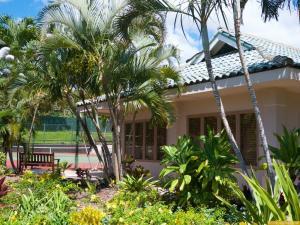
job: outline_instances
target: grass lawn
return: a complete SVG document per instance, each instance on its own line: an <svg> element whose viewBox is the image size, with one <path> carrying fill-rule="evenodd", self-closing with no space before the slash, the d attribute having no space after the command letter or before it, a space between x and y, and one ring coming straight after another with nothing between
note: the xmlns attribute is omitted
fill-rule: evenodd
<svg viewBox="0 0 300 225"><path fill-rule="evenodd" d="M47 132L41 131L37 131L35 134L34 138L34 142L37 144L75 144L76 142L76 132L74 131L45 131ZM112 134L109 132L103 134L106 136L108 142L111 142L112 140ZM96 141L97 139L97 135L94 131L92 134ZM83 143L82 138L82 131L80 134L80 143Z"/></svg>

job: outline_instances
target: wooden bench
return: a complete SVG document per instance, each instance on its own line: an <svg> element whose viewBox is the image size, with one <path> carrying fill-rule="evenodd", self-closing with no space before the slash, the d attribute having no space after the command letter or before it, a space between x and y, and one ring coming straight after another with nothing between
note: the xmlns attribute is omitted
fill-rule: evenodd
<svg viewBox="0 0 300 225"><path fill-rule="evenodd" d="M19 153L19 168L21 172L23 171L24 167L27 168L27 166L32 166L51 167L53 172L54 172L55 166L55 161L57 161L57 166L59 163L59 159L55 159L54 154L55 153L30 153L32 154L24 153Z"/></svg>

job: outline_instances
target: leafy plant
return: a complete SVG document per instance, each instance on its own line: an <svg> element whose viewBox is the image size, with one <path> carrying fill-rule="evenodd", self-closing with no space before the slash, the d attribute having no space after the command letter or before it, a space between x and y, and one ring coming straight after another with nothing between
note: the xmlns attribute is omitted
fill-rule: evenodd
<svg viewBox="0 0 300 225"><path fill-rule="evenodd" d="M101 211L95 208L91 207L87 207L78 212L75 212L71 213L70 218L70 224L73 225L98 225L102 224L102 220L104 219L106 215Z"/></svg>
<svg viewBox="0 0 300 225"><path fill-rule="evenodd" d="M7 194L8 192L8 186L4 184L5 178L6 177L4 177L0 179L0 198Z"/></svg>
<svg viewBox="0 0 300 225"><path fill-rule="evenodd" d="M170 180L166 184L170 191L176 193L179 199L179 205L186 205L187 203L191 203L195 205L205 202L209 202L215 200L213 193L218 193L222 189L224 194L227 185L235 180L233 173L235 171L233 167L236 162L236 158L232 155L230 146L227 140L226 134L223 132L220 134L214 134L213 131L209 130L208 135L199 137L200 145L198 144L189 137L185 136L179 138L175 146L163 146L164 156L162 163L165 167L160 174L161 177L166 177Z"/></svg>
<svg viewBox="0 0 300 225"><path fill-rule="evenodd" d="M133 192L137 192L144 191L151 189L158 181L152 181L153 178L144 179L144 178L143 174L141 177L136 178L135 176L127 175L126 175L121 182L119 182L120 187L125 190Z"/></svg>
<svg viewBox="0 0 300 225"><path fill-rule="evenodd" d="M73 165L67 161L62 161L64 162L60 162L58 165L55 173L59 175L61 175L61 173L63 173Z"/></svg>
<svg viewBox="0 0 300 225"><path fill-rule="evenodd" d="M274 188L271 187L269 179L266 180L267 186L266 188L262 187L252 171L252 177L248 177L242 174L241 174L250 187L251 187L254 201L247 200L243 193L239 188L235 187L231 187L232 191L236 194L243 203L245 207L246 211L250 216L251 220L248 222L254 222L260 224L267 224L271 221L300 221L300 203L299 198L293 183L289 176L287 169L282 165L273 160L274 167L276 172L277 178L278 179ZM220 197L217 197L221 200L228 206L234 208L233 206L224 199Z"/></svg>
<svg viewBox="0 0 300 225"><path fill-rule="evenodd" d="M126 174L136 177L134 178L138 178L142 176L147 177L151 176L151 175L150 171L145 169L144 167L140 165L135 166L132 164L136 161L135 160L132 156L125 156L122 162L124 169L126 173Z"/></svg>
<svg viewBox="0 0 300 225"><path fill-rule="evenodd" d="M17 220L25 224L47 224L52 225L50 224L66 225L68 224L68 220L70 209L71 211L72 201L60 190L56 190L50 193L48 193L42 198L37 197L29 188L29 193L26 195L22 195L20 204L17 216Z"/></svg>
<svg viewBox="0 0 300 225"><path fill-rule="evenodd" d="M107 217L109 224L130 224L137 225L160 224L171 225L175 224L182 225L188 225L192 224L199 225L210 225L225 224L223 218L224 214L224 210L215 208L213 209L207 209L203 207L201 209L189 208L186 210L174 210L173 205L167 205L160 201L159 202L158 193L154 191L149 192L134 192L132 193L123 191L116 195L107 205L107 209L109 216Z"/></svg>
<svg viewBox="0 0 300 225"><path fill-rule="evenodd" d="M279 148L273 146L269 146L270 149L272 153L273 158L277 160L279 160L284 163L289 172L290 176L294 182L299 175L300 171L300 130L298 129L299 130L294 129L289 131L285 126L283 129L283 135L281 135L275 134L276 137L279 144Z"/></svg>

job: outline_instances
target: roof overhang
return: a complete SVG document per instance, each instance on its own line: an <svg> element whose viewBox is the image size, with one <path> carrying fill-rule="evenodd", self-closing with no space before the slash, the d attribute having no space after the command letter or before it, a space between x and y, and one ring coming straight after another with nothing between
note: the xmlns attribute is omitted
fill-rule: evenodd
<svg viewBox="0 0 300 225"><path fill-rule="evenodd" d="M271 83L276 81L278 86L280 86L280 81L289 81L298 86L300 92L300 69L291 67L284 67L277 69L259 72L251 74L251 78L253 85L257 86L259 85ZM206 93L212 92L211 83L209 82L205 82L186 86L184 90L179 97L174 89L170 89L168 95L169 98L174 99L174 101L181 101L188 97L194 96L196 97ZM217 85L220 91L225 90L237 88L246 86L245 79L243 75L232 77L224 79L217 80Z"/></svg>

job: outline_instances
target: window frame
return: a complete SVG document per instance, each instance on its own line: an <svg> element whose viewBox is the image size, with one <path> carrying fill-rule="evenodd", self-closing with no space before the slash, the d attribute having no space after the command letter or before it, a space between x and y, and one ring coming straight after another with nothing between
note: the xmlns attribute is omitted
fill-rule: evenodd
<svg viewBox="0 0 300 225"><path fill-rule="evenodd" d="M156 126L153 127L153 132L154 130L153 137L153 159L146 159L146 137L147 123L149 123L149 120L136 120L134 123L127 121L126 120L124 128L125 127L132 124L134 128L133 131L133 140L131 154L136 161L143 162L159 162L162 160L157 159L158 155L157 136L158 132L157 131L158 127ZM142 155L142 159L136 159L135 156L135 138L136 140L135 124L137 124L138 123L142 123L143 125L143 142ZM124 132L124 146L126 149L126 132ZM167 127L165 127L166 131L166 145L167 143ZM129 154L129 153L125 151L125 154Z"/></svg>
<svg viewBox="0 0 300 225"><path fill-rule="evenodd" d="M192 118L200 118L200 124L201 128L200 132L203 136L205 130L204 123L204 118L213 116L217 117L217 132L220 132L222 128L222 121L220 116L219 113L205 113L201 114L197 114L189 115L186 118L186 134L189 135L189 119ZM236 125L235 123L236 129L236 135L235 139L237 143L237 144L240 148L241 140L241 128L240 130L241 123L240 116L243 114L254 114L254 112L250 110L241 110L239 111L234 111L226 112L226 116L235 115L236 121ZM259 157L260 149L260 141L259 136L258 127L256 124L256 151L257 149L256 156L256 165L247 165L247 167L253 166L251 167L256 168L259 166L259 161L260 155Z"/></svg>

